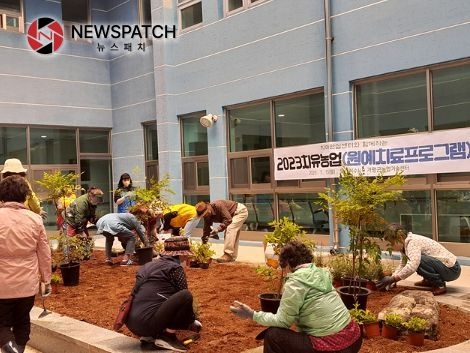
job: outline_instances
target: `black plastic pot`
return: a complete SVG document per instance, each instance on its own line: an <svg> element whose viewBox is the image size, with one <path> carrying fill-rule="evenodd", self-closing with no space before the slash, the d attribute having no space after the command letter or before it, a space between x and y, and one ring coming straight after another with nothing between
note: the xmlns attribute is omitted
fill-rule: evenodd
<svg viewBox="0 0 470 353"><path fill-rule="evenodd" d="M281 298L275 293L263 293L258 295L260 301L261 309L262 311L266 312L277 313L277 311L279 307Z"/></svg>
<svg viewBox="0 0 470 353"><path fill-rule="evenodd" d="M209 263L206 262L202 263L203 262L199 263L199 267L202 269L208 269L209 267Z"/></svg>
<svg viewBox="0 0 470 353"><path fill-rule="evenodd" d="M366 310L367 306L368 295L372 292L368 289L363 287L353 286L342 286L337 288L336 288L341 298L347 309L353 309L356 303L360 309Z"/></svg>
<svg viewBox="0 0 470 353"><path fill-rule="evenodd" d="M136 253L138 258L138 263L139 265L143 265L151 261L152 261L153 255L153 247L143 247L145 248L140 248L136 249Z"/></svg>
<svg viewBox="0 0 470 353"><path fill-rule="evenodd" d="M60 265L60 269L63 281L64 286L76 286L79 284L80 264L81 263L77 263L71 262L71 263Z"/></svg>

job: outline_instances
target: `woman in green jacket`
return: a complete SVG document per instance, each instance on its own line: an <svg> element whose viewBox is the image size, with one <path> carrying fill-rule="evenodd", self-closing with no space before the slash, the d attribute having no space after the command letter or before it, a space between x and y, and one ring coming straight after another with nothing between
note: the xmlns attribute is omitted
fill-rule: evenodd
<svg viewBox="0 0 470 353"><path fill-rule="evenodd" d="M303 353L330 352L357 353L362 345L361 331L356 322L352 320L348 311L332 284L331 277L328 270L316 267L313 263L313 255L310 249L303 243L294 240L281 249L279 260L282 270L287 273L279 309L276 314L253 310L245 304L235 301L229 309L239 317L252 319L259 324L270 327L264 332L264 353L286 353L290 352ZM297 332L290 329L293 324L297 327Z"/></svg>

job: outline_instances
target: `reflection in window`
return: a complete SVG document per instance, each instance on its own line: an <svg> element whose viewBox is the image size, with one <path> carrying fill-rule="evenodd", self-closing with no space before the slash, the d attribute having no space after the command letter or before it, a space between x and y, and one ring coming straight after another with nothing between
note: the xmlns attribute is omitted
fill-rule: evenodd
<svg viewBox="0 0 470 353"><path fill-rule="evenodd" d="M270 106L269 102L228 111L228 115L230 124L230 151L235 152L272 148L271 139Z"/></svg>
<svg viewBox="0 0 470 353"><path fill-rule="evenodd" d="M198 162L197 165L197 177L198 175L197 182L198 186L209 186L209 169L208 162Z"/></svg>
<svg viewBox="0 0 470 353"><path fill-rule="evenodd" d="M4 164L3 163L6 159L13 158L17 158L21 160L23 164L28 164L27 157L26 129L27 128L5 127L0 127L0 163Z"/></svg>
<svg viewBox="0 0 470 353"><path fill-rule="evenodd" d="M285 217L299 225L308 233L321 234L329 234L329 219L328 212L322 209L322 203L317 193L287 193L278 195L278 205L279 219Z"/></svg>
<svg viewBox="0 0 470 353"><path fill-rule="evenodd" d="M431 203L431 196L430 191L403 191L402 196L403 200L386 203L383 210L384 218L391 223L401 223L407 230L417 234L432 237L432 226Z"/></svg>
<svg viewBox="0 0 470 353"><path fill-rule="evenodd" d="M200 124L199 119L205 114L200 114L194 117L185 117L181 119L182 123L183 155L184 157L195 156L208 155L207 133L207 129Z"/></svg>
<svg viewBox="0 0 470 353"><path fill-rule="evenodd" d="M231 181L232 187L247 187L249 183L248 182L248 171L247 158L235 158L230 160L231 176Z"/></svg>
<svg viewBox="0 0 470 353"><path fill-rule="evenodd" d="M76 138L75 129L50 129L30 128L30 144L31 164L77 164Z"/></svg>
<svg viewBox="0 0 470 353"><path fill-rule="evenodd" d="M356 86L357 111L357 133L359 138L378 136L393 135L421 131L427 131L427 113L426 76L423 71L422 73L380 81L362 84Z"/></svg>
<svg viewBox="0 0 470 353"><path fill-rule="evenodd" d="M80 129L79 133L80 139L79 137L80 143L80 153L109 153L109 131L98 131L86 130Z"/></svg>
<svg viewBox="0 0 470 353"><path fill-rule="evenodd" d="M270 157L260 157L256 158L252 157L251 160L252 183L271 183L270 168Z"/></svg>
<svg viewBox="0 0 470 353"><path fill-rule="evenodd" d="M437 205L438 229L438 240L442 242L455 242L470 243L470 189L466 190L440 190L436 191Z"/></svg>
<svg viewBox="0 0 470 353"><path fill-rule="evenodd" d="M275 101L276 140L276 147L282 147L318 143L326 141L325 129L324 102L324 96L322 92L319 94L315 94L282 100Z"/></svg>
<svg viewBox="0 0 470 353"><path fill-rule="evenodd" d="M437 130L466 127L470 126L470 121L468 113L470 110L470 101L469 97L470 87L470 65L449 68L433 71L432 79L433 81L432 91L433 95L433 107L434 129Z"/></svg>
<svg viewBox="0 0 470 353"><path fill-rule="evenodd" d="M231 196L233 200L244 204L247 208L248 212L248 216L245 222L245 230L258 231L267 231L273 229L269 224L275 219L273 206L274 200L274 194L235 194Z"/></svg>

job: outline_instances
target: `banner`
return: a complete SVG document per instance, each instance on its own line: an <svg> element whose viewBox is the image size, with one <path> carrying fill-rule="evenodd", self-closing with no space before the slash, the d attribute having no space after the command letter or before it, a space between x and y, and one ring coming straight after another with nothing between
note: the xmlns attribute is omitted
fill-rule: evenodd
<svg viewBox="0 0 470 353"><path fill-rule="evenodd" d="M275 180L335 178L339 176L342 166L348 167L353 173L361 173L367 176L375 176L381 173L385 175L393 175L400 170L404 175L461 172L470 172L470 128L462 128L428 133L408 134L390 137L378 137L372 138L279 148L274 149Z"/></svg>

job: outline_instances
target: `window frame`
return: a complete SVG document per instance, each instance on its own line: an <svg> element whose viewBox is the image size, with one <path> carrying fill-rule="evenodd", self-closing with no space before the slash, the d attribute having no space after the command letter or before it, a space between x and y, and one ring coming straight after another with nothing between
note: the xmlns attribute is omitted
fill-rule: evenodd
<svg viewBox="0 0 470 353"><path fill-rule="evenodd" d="M3 30L8 32L17 33L23 33L25 32L24 23L24 7L23 0L18 0L19 2L20 8L19 12L3 9L0 5L0 30ZM18 18L18 29L17 31L15 27L8 27L7 24L7 17L14 17Z"/></svg>
<svg viewBox="0 0 470 353"><path fill-rule="evenodd" d="M185 32L198 28L202 26L204 21L203 10L203 4L202 0L178 0L178 5L177 3L178 11L178 21L179 25L178 26L180 30L180 31ZM183 28L183 19L182 12L186 9L199 3L200 3L201 5L201 22L196 23L190 26Z"/></svg>
<svg viewBox="0 0 470 353"><path fill-rule="evenodd" d="M231 0L224 0L223 3L224 15L227 16L233 15L254 7L266 1L267 0L242 0L242 6L232 10L229 10L229 1Z"/></svg>

